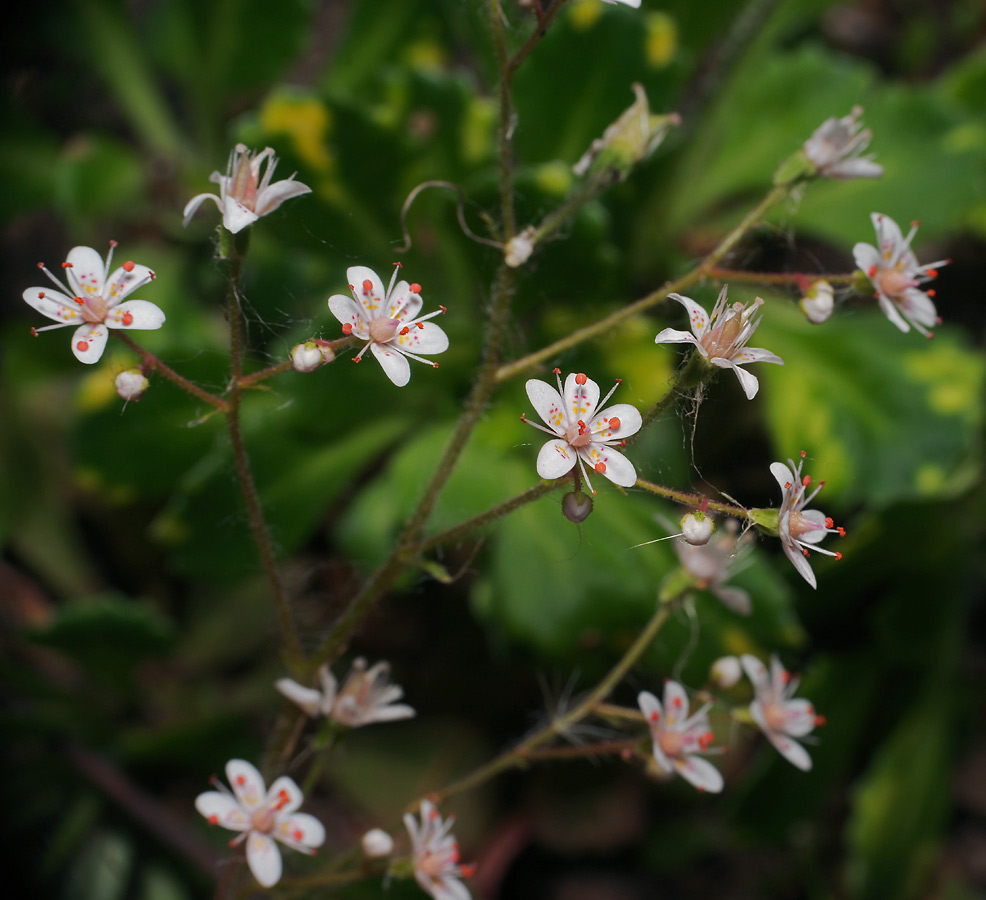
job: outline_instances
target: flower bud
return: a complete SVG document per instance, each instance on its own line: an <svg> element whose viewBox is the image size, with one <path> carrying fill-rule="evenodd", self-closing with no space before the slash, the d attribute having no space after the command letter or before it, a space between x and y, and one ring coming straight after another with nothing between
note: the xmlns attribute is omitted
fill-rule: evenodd
<svg viewBox="0 0 986 900"><path fill-rule="evenodd" d="M710 679L718 688L728 689L737 684L742 676L742 669L739 659L734 656L724 656L714 662L710 671Z"/></svg>
<svg viewBox="0 0 986 900"><path fill-rule="evenodd" d="M374 828L364 834L361 840L362 848L366 857L372 859L387 857L393 852L394 846L394 842L391 836L386 832L378 828Z"/></svg>
<svg viewBox="0 0 986 900"><path fill-rule="evenodd" d="M534 228L530 226L507 242L505 249L505 263L510 267L518 267L529 259L534 249Z"/></svg>
<svg viewBox="0 0 986 900"><path fill-rule="evenodd" d="M684 540L691 545L704 545L709 541L714 529L714 524L712 519L700 510L683 516L680 523Z"/></svg>
<svg viewBox="0 0 986 900"><path fill-rule="evenodd" d="M126 401L136 401L140 399L149 386L149 382L142 371L136 367L120 372L115 379L115 387L119 396Z"/></svg>
<svg viewBox="0 0 986 900"><path fill-rule="evenodd" d="M294 369L301 373L309 373L334 359L334 354L327 341L320 339L311 339L292 348L290 356Z"/></svg>
<svg viewBox="0 0 986 900"><path fill-rule="evenodd" d="M834 308L834 292L831 284L823 280L813 282L800 301L799 305L809 322L813 324L821 324L829 318Z"/></svg>
<svg viewBox="0 0 986 900"><path fill-rule="evenodd" d="M586 520L594 508L591 497L578 490L565 494L562 500L562 505L563 515L572 523L578 524Z"/></svg>

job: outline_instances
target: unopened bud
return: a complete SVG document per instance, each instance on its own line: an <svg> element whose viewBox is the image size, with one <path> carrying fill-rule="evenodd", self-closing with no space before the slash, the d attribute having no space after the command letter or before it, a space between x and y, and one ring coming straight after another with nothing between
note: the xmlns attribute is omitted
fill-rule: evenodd
<svg viewBox="0 0 986 900"><path fill-rule="evenodd" d="M706 544L709 540L714 530L714 524L712 519L701 511L685 514L680 521L680 526L682 530L682 536L687 543L698 546Z"/></svg>
<svg viewBox="0 0 986 900"><path fill-rule="evenodd" d="M572 523L578 524L586 520L594 508L591 497L578 490L565 494L562 500L562 505L563 515Z"/></svg>
<svg viewBox="0 0 986 900"><path fill-rule="evenodd" d="M816 324L824 323L830 316L834 308L834 292L831 284L823 280L813 282L800 301L799 305L809 322Z"/></svg>
<svg viewBox="0 0 986 900"><path fill-rule="evenodd" d="M534 249L534 228L530 226L509 240L505 248L505 263L510 267L518 267L529 259Z"/></svg>
<svg viewBox="0 0 986 900"><path fill-rule="evenodd" d="M301 373L309 373L334 359L334 353L326 340L318 339L311 339L293 347L290 355L293 367L297 371Z"/></svg>
<svg viewBox="0 0 986 900"><path fill-rule="evenodd" d="M361 840L362 848L366 857L372 859L387 857L393 852L394 846L394 842L391 836L386 832L378 828L374 828L364 834Z"/></svg>
<svg viewBox="0 0 986 900"><path fill-rule="evenodd" d="M126 401L136 401L140 399L149 386L149 381L141 370L137 368L121 371L115 378L115 387L119 396Z"/></svg>
<svg viewBox="0 0 986 900"><path fill-rule="evenodd" d="M714 662L710 671L710 679L718 688L728 689L737 684L742 676L742 669L739 659L734 656L724 656Z"/></svg>

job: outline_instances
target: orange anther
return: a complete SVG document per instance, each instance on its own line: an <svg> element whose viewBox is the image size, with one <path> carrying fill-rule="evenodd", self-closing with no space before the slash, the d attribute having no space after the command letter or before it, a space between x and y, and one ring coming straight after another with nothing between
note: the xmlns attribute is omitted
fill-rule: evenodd
<svg viewBox="0 0 986 900"><path fill-rule="evenodd" d="M209 816L207 821L211 824L214 825L218 824L218 816L216 815L213 815Z"/></svg>
<svg viewBox="0 0 986 900"><path fill-rule="evenodd" d="M935 268L931 268L925 271L930 278L935 278L938 276L938 272Z"/></svg>
<svg viewBox="0 0 986 900"><path fill-rule="evenodd" d="M364 293L371 293L373 286L372 281L368 279L363 281L362 286Z"/></svg>
<svg viewBox="0 0 986 900"><path fill-rule="evenodd" d="M806 475L803 478L802 482L805 487L809 486L811 482L811 480L810 476Z"/></svg>
<svg viewBox="0 0 986 900"><path fill-rule="evenodd" d="M621 420L617 417L613 417L609 419L609 428L613 430L618 429L621 425Z"/></svg>
<svg viewBox="0 0 986 900"><path fill-rule="evenodd" d="M443 314L447 313L447 307L443 306L444 305L439 305L439 307L442 313Z"/></svg>
<svg viewBox="0 0 986 900"><path fill-rule="evenodd" d="M246 783L246 779L244 775L240 775L236 777L236 783L241 786L242 786Z"/></svg>
<svg viewBox="0 0 986 900"><path fill-rule="evenodd" d="M83 305L86 303L85 302L82 298L78 297L73 297L74 301L79 305Z"/></svg>
<svg viewBox="0 0 986 900"><path fill-rule="evenodd" d="M580 385L585 385L587 381L587 376L583 373L578 373L575 379L576 383Z"/></svg>
<svg viewBox="0 0 986 900"><path fill-rule="evenodd" d="M133 315L128 311L124 313L122 318L122 322L124 326L128 326L132 325L133 321Z"/></svg>
<svg viewBox="0 0 986 900"><path fill-rule="evenodd" d="M927 291L927 295L932 298L936 296L936 292L934 289L930 289Z"/></svg>
<svg viewBox="0 0 986 900"><path fill-rule="evenodd" d="M115 248L118 246L118 242L115 240L110 239L109 244L111 248Z"/></svg>
<svg viewBox="0 0 986 900"><path fill-rule="evenodd" d="M410 286L410 291L413 293L419 294L422 288L420 284L416 283L412 283Z"/></svg>
<svg viewBox="0 0 986 900"><path fill-rule="evenodd" d="M76 346L80 352L84 352L88 350L88 343L85 341L79 341Z"/></svg>
<svg viewBox="0 0 986 900"><path fill-rule="evenodd" d="M823 726L827 724L827 720L825 716L819 715L815 717L814 722L815 726Z"/></svg>
<svg viewBox="0 0 986 900"><path fill-rule="evenodd" d="M420 322L418 323L416 323L416 327L423 330L424 324Z"/></svg>
<svg viewBox="0 0 986 900"><path fill-rule="evenodd" d="M840 536L843 537L847 534L844 528L844 527L839 526L837 530Z"/></svg>
<svg viewBox="0 0 986 900"><path fill-rule="evenodd" d="M343 323L342 330L345 335L348 335L352 333L353 328L352 324L348 323Z"/></svg>
<svg viewBox="0 0 986 900"><path fill-rule="evenodd" d="M410 330L408 326L406 326L399 332L401 336L405 336L410 333L409 332Z"/></svg>
<svg viewBox="0 0 986 900"><path fill-rule="evenodd" d="M842 560L842 554L836 551L835 556L836 560Z"/></svg>
<svg viewBox="0 0 986 900"><path fill-rule="evenodd" d="M605 462L599 462L594 466L595 471L600 474L604 474L607 468Z"/></svg>
<svg viewBox="0 0 986 900"><path fill-rule="evenodd" d="M834 520L830 517L825 517L825 526L830 529L835 527L834 524Z"/></svg>
<svg viewBox="0 0 986 900"><path fill-rule="evenodd" d="M66 261L61 264L63 269L71 268L74 267L72 263Z"/></svg>
<svg viewBox="0 0 986 900"><path fill-rule="evenodd" d="M552 370L553 374L560 374L560 369L556 367Z"/></svg>
<svg viewBox="0 0 986 900"><path fill-rule="evenodd" d="M135 266L134 262L130 260L123 263L122 267L127 273L132 272Z"/></svg>
<svg viewBox="0 0 986 900"><path fill-rule="evenodd" d="M36 337L40 336L36 328L34 326L30 329L32 336Z"/></svg>
<svg viewBox="0 0 986 900"><path fill-rule="evenodd" d="M38 261L37 266L39 269L44 269L45 267L43 262L39 262Z"/></svg>

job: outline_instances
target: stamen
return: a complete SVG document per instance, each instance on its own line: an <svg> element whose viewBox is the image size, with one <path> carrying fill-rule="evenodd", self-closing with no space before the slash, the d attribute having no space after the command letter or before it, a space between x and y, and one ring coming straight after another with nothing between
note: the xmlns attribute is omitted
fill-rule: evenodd
<svg viewBox="0 0 986 900"><path fill-rule="evenodd" d="M601 474L605 474L607 468L605 462L599 462L594 466L595 471Z"/></svg>
<svg viewBox="0 0 986 900"><path fill-rule="evenodd" d="M352 333L353 327L351 323L342 323L342 330L345 335L349 335Z"/></svg>
<svg viewBox="0 0 986 900"><path fill-rule="evenodd" d="M128 260L123 264L122 268L127 272L132 272L135 266L134 262L132 260Z"/></svg>
<svg viewBox="0 0 986 900"><path fill-rule="evenodd" d="M583 373L577 373L575 380L578 385L585 385L587 381L587 376Z"/></svg>
<svg viewBox="0 0 986 900"><path fill-rule="evenodd" d="M416 283L412 283L409 287L410 291L416 294L420 294L422 289L420 284Z"/></svg>

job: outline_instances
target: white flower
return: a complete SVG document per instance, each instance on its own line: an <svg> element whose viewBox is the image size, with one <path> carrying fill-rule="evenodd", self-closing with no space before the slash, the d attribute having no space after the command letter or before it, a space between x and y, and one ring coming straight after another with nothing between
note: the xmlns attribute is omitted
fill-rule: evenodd
<svg viewBox="0 0 986 900"><path fill-rule="evenodd" d="M121 372L116 376L114 384L118 395L127 402L139 400L143 395L149 386L149 381L140 369L132 368Z"/></svg>
<svg viewBox="0 0 986 900"><path fill-rule="evenodd" d="M876 231L878 247L862 242L856 244L853 249L855 262L872 284L881 309L890 321L902 331L907 332L911 326L927 337L932 337L931 327L940 323L932 298L936 295L934 290L921 290L920 285L934 279L940 266L948 264L951 260L942 260L921 266L909 247L919 225L915 221L906 239L893 219L878 213L871 213L871 219Z"/></svg>
<svg viewBox="0 0 986 900"><path fill-rule="evenodd" d="M237 233L254 222L259 218L276 210L285 200L312 192L311 188L294 180L294 174L288 179L270 184L277 162L273 149L269 147L259 153L251 152L243 143L238 143L230 154L226 176L217 171L213 172L209 180L220 185L220 196L205 192L195 196L184 207L184 225L186 226L204 200L212 200L222 212L224 227L231 233ZM266 161L266 166L262 179L259 172Z"/></svg>
<svg viewBox="0 0 986 900"><path fill-rule="evenodd" d="M663 330L655 338L655 343L691 343L711 365L722 368L731 368L735 373L748 399L752 399L760 389L758 379L740 366L760 361L784 365L783 360L767 350L756 348L747 348L746 344L757 328L762 317L754 317L764 302L760 297L747 306L737 302L727 307L727 287L723 286L710 317L698 303L675 293L667 295L682 304L688 312L692 333L669 328Z"/></svg>
<svg viewBox="0 0 986 900"><path fill-rule="evenodd" d="M327 665L320 666L317 674L322 687L321 691L300 685L290 679L280 679L274 685L282 694L295 703L309 716L331 716L341 724L354 728L378 722L393 721L413 717L416 711L408 705L395 702L403 696L403 688L388 683L389 663L380 661L368 670L365 658L356 658L341 690Z"/></svg>
<svg viewBox="0 0 986 900"><path fill-rule="evenodd" d="M760 660L750 655L743 655L741 659L743 667L754 686L755 699L750 706L750 715L775 747L788 761L803 771L811 770L812 761L804 747L792 738L801 738L812 732L817 725L824 724L824 718L817 716L811 703L804 699L791 699L799 683L799 678L793 677L784 668L776 656L771 656L771 670L769 676L766 668Z"/></svg>
<svg viewBox="0 0 986 900"><path fill-rule="evenodd" d="M374 828L365 833L361 840L361 845L365 856L370 859L374 859L387 857L393 852L394 846L394 840L387 832L378 828Z"/></svg>
<svg viewBox="0 0 986 900"><path fill-rule="evenodd" d="M807 559L810 553L806 544L811 545L811 550L840 559L842 554L818 547L817 543L830 533L845 536L844 528L835 526L832 519L819 510L804 509L824 486L822 481L810 494L805 495L812 479L808 476L801 476L805 455L803 450L796 470L793 460L788 459L788 466L781 462L772 463L770 469L783 492L782 504L778 512L778 533L784 552L801 575L813 588L817 587L816 579Z"/></svg>
<svg viewBox="0 0 986 900"><path fill-rule="evenodd" d="M831 315L834 308L834 292L830 283L824 280L817 280L811 284L798 304L810 323L815 324L823 324Z"/></svg>
<svg viewBox="0 0 986 900"><path fill-rule="evenodd" d="M32 329L33 334L68 326L77 326L72 338L71 349L76 358L85 364L94 364L101 358L108 339L108 329L157 330L166 321L163 311L153 303L138 299L123 301L134 291L155 278L154 271L129 260L110 274L110 266L116 242L112 240L105 263L94 249L80 246L73 248L62 265L68 285L62 284L41 262L37 265L60 290L31 287L23 292L23 299L35 309L58 324Z"/></svg>
<svg viewBox="0 0 986 900"><path fill-rule="evenodd" d="M463 877L472 877L474 866L459 866L459 848L454 836L449 833L454 821L454 816L444 821L433 804L426 800L421 803L420 813L421 817L420 825L414 816L405 813L404 820L411 839L415 878L422 889L436 900L470 900L470 892L459 879Z"/></svg>
<svg viewBox="0 0 986 900"><path fill-rule="evenodd" d="M328 299L329 310L342 324L342 330L368 342L353 360L359 362L368 347L380 363L388 377L397 386L405 386L410 378L410 368L406 357L438 367L438 363L433 363L415 354L435 355L445 351L449 344L446 334L439 326L426 320L446 312L444 305L437 311L418 318L422 305L420 284L403 281L394 284L401 264L397 263L386 294L381 279L371 269L361 266L350 267L347 271L349 286L355 299L342 295L334 295Z"/></svg>
<svg viewBox="0 0 986 900"><path fill-rule="evenodd" d="M529 421L522 415L522 420L547 433L560 436L543 444L537 459L537 472L542 478L551 479L563 476L575 466L577 459L587 485L593 493L585 465L622 487L632 487L636 481L636 472L631 462L612 446L640 430L642 419L637 409L628 404L617 404L596 413L596 409L607 401L621 382L617 382L601 402L599 385L582 373L568 374L563 391L559 369L554 369L558 386L557 391L545 382L535 379L526 382L527 395L539 416L550 428Z"/></svg>
<svg viewBox="0 0 986 900"><path fill-rule="evenodd" d="M742 675L740 660L734 656L724 656L714 662L710 670L710 677L713 683L721 689L730 689L738 683Z"/></svg>
<svg viewBox="0 0 986 900"><path fill-rule="evenodd" d="M665 684L663 706L653 694L645 691L638 694L638 703L647 721L653 741L653 755L660 769L668 774L676 772L699 790L714 793L722 792L723 776L712 764L696 755L706 753L713 738L707 715L708 704L689 717L689 699L681 685L669 679Z"/></svg>
<svg viewBox="0 0 986 900"><path fill-rule="evenodd" d="M275 781L266 793L263 778L253 765L244 760L234 759L227 763L226 772L233 794L220 781L213 779L219 790L202 793L196 798L195 807L209 822L241 833L240 837L231 842L231 847L245 840L247 861L253 875L262 886L269 887L277 883L282 873L281 857L274 839L298 851L311 855L325 841L325 830L321 823L311 815L295 812L304 800L301 791L291 778L282 776Z"/></svg>
<svg viewBox="0 0 986 900"><path fill-rule="evenodd" d="M839 119L829 118L819 126L804 145L805 155L814 166L818 175L835 179L878 178L883 175L883 168L869 157L860 156L869 143L872 135L868 129L862 130L859 121L864 109L856 105L849 115Z"/></svg>
<svg viewBox="0 0 986 900"><path fill-rule="evenodd" d="M724 604L738 614L747 615L751 612L751 601L749 593L745 589L725 584L737 570L736 565L749 539L745 534L737 539L738 525L734 519L728 519L723 527L716 532L710 541L703 545L697 545L677 537L672 544L682 566L696 581L699 589L710 591Z"/></svg>

